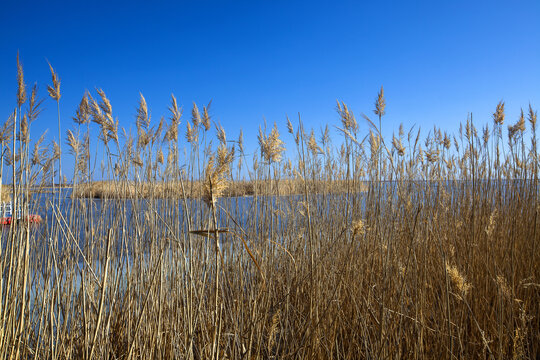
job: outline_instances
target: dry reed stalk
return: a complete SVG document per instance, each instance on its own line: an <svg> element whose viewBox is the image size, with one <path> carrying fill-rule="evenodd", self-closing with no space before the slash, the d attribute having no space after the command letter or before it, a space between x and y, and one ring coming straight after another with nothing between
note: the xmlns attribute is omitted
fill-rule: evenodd
<svg viewBox="0 0 540 360"><path fill-rule="evenodd" d="M101 294L99 304L99 308L97 314L97 318L93 338L88 358L92 359L100 327L101 320L103 316L104 305L106 288L107 288L108 272L110 257L110 251L112 240L112 229L109 229L107 238L106 253L105 263L102 281L101 284Z"/></svg>

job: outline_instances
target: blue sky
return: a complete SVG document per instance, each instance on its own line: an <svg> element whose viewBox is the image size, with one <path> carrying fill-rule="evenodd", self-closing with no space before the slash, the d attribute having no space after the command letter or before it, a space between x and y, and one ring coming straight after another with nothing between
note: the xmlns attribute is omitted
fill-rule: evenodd
<svg viewBox="0 0 540 360"><path fill-rule="evenodd" d="M76 106L86 89L102 88L111 100L114 114L125 128L133 126L139 91L145 96L155 122L166 113L172 92L184 107L183 132L193 100L202 106L212 100L212 117L223 125L229 137L236 137L242 127L250 151L257 147L256 133L265 119L270 124L276 122L285 137L285 115L295 118L299 112L308 128L339 124L335 109L335 99L344 100L357 115L363 132L368 125L361 121L361 113L372 114L373 103L380 86L384 85L387 102L387 114L382 128L388 137L402 123L408 128L413 125L421 126L427 132L434 124L454 133L472 111L476 124L489 121L498 101L502 99L507 103L507 122L516 122L520 107L540 107L540 1L376 1L306 2L284 1L102 2L2 1L0 17L0 121L6 119L15 106L16 82L16 52L20 52L27 85L37 82L42 97L46 97L44 114L33 124L32 133L35 139L48 127L50 140L57 136L55 103L47 97L46 86L51 81L47 60L54 66L62 80L61 110L63 129L71 127Z"/></svg>

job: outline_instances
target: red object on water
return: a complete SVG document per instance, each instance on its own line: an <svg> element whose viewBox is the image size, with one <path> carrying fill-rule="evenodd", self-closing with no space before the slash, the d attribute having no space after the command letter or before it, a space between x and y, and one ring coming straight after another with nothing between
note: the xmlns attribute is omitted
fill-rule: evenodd
<svg viewBox="0 0 540 360"><path fill-rule="evenodd" d="M36 224L41 223L42 219L40 215L31 214L31 215L26 216L19 220L23 221ZM0 217L0 225L10 225L12 222L12 217Z"/></svg>

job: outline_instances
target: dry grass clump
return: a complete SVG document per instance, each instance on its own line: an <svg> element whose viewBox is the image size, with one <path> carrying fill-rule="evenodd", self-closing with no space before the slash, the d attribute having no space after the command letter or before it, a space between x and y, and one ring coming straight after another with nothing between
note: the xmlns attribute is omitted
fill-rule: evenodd
<svg viewBox="0 0 540 360"><path fill-rule="evenodd" d="M151 108L141 93L133 132L120 128L105 92L85 93L66 136L73 167L73 178L64 180L59 161L69 162L57 141L48 146L31 138L29 122L40 121L37 90L27 99L22 67L18 60L17 107L0 130L0 181L25 211L41 214L46 221L39 227L17 222L2 231L0 252L0 358L62 358L315 359L444 358L537 359L540 355L540 278L538 170L535 110L518 115L510 129L503 128L505 117L504 102L498 103L491 123L478 130L470 118L454 136L435 128L423 136L419 130L399 129L389 142L379 133L388 109L382 87L375 101L375 119L359 124L345 103L337 103L338 136L332 137L327 127L319 134L287 119L288 140L280 136L277 125L259 130L259 147L253 158L245 152L241 133L237 140L228 139L223 128L211 120L209 106L192 105L191 118L183 124L182 109L173 94L168 117L153 121ZM60 113L59 78L52 68L53 84L49 92Z"/></svg>

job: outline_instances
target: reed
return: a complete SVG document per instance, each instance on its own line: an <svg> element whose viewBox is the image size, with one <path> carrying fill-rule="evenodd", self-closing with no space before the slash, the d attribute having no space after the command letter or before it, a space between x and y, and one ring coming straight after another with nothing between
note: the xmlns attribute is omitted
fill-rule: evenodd
<svg viewBox="0 0 540 360"><path fill-rule="evenodd" d="M22 220L2 229L0 252L0 359L39 358L190 358L280 358L504 358L535 359L540 356L540 255L538 251L538 164L536 136L536 113L532 107L516 116L511 127L503 127L506 116L503 101L497 105L491 123L478 128L471 115L454 135L435 128L423 134L419 129L400 127L390 140L383 137L380 128L392 109L381 87L375 102L375 120L358 123L351 108L338 101L336 135L331 136L328 126L319 133L305 127L305 122L286 119L287 136L281 136L277 125L259 128L259 148L250 159L244 149L243 135L231 137L211 119L209 107L193 104L190 119L183 121L182 109L172 94L168 117L156 121L142 93L139 98L133 132L120 128L105 92L85 93L64 136L70 155L62 153L59 143L32 138L31 123L38 120L42 103L34 90L28 99L19 58L16 112L8 111L5 124L0 128L2 200L7 187L14 202L45 219L38 228ZM48 92L60 112L60 81L52 67L53 83ZM58 181L61 163L74 163L71 179ZM103 158L96 159L98 146L103 149Z"/></svg>

